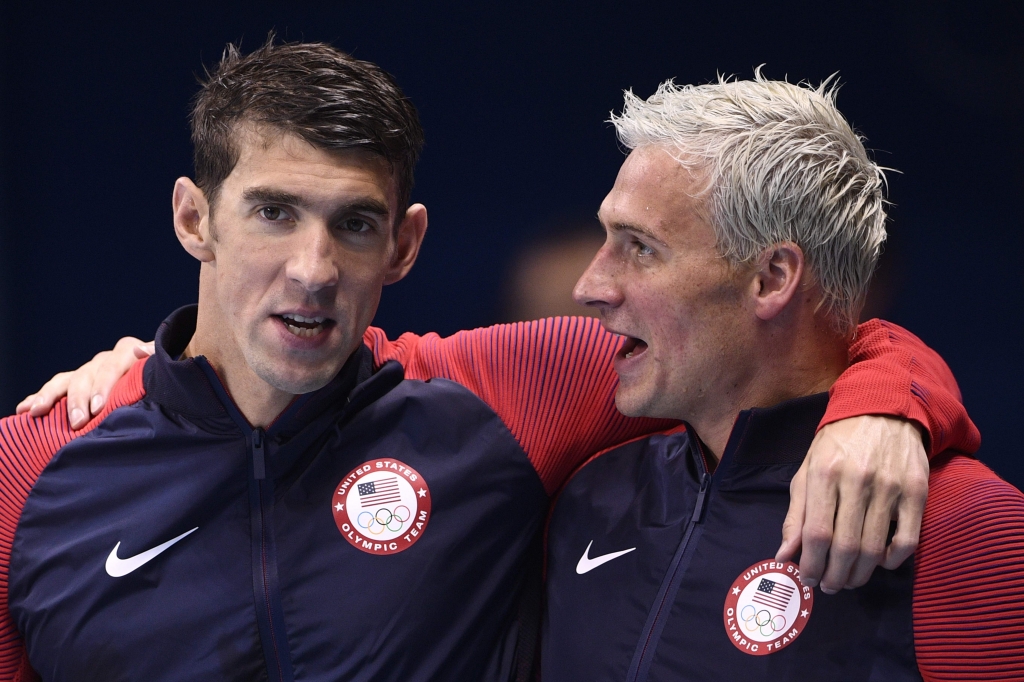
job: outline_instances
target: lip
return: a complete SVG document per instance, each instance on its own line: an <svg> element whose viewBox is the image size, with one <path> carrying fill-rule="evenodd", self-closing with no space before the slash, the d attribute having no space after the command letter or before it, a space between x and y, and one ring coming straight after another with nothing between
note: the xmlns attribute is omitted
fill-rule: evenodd
<svg viewBox="0 0 1024 682"><path fill-rule="evenodd" d="M290 310L271 314L270 319L283 345L289 349L301 351L311 351L320 349L329 344L334 337L338 322L319 311L305 310ZM290 331L287 324L281 315L296 315L306 318L324 317L323 330L312 336L298 336Z"/></svg>
<svg viewBox="0 0 1024 682"><path fill-rule="evenodd" d="M615 354L613 363L616 372L620 375L633 371L643 362L646 357L649 347L647 343L641 339L616 331L608 330L625 337L623 343Z"/></svg>

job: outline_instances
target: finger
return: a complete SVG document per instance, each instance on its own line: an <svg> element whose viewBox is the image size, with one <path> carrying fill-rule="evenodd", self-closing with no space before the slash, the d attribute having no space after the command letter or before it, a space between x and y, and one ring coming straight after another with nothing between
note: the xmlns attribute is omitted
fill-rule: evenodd
<svg viewBox="0 0 1024 682"><path fill-rule="evenodd" d="M832 544L833 532L836 510L839 499L838 489L835 482L838 477L834 468L829 466L817 466L812 462L808 469L807 477L804 525L801 541L800 579L803 584L812 587L818 585L825 571L829 548Z"/></svg>
<svg viewBox="0 0 1024 682"><path fill-rule="evenodd" d="M893 570L897 568L916 551L920 538L921 523L927 495L927 486L923 493L918 489L913 489L904 494L898 505L897 512L897 529L892 541L886 550L882 564L886 569Z"/></svg>
<svg viewBox="0 0 1024 682"><path fill-rule="evenodd" d="M53 407L64 395L66 391L67 384L70 378L70 373L61 373L56 375L45 384L37 393L30 397L31 401L29 408L30 415L34 417L39 417L48 413ZM30 400L27 397L24 402Z"/></svg>
<svg viewBox="0 0 1024 682"><path fill-rule="evenodd" d="M92 375L91 382L87 389L89 396L89 408L92 415L98 414L106 403L113 388L135 361L135 357L126 357L116 360L110 357L105 357L100 361L95 363L96 368Z"/></svg>
<svg viewBox="0 0 1024 682"><path fill-rule="evenodd" d="M94 361L87 364L72 373L67 389L67 410L70 426L74 429L80 429L88 423L91 413L89 404L92 396L93 375L95 370Z"/></svg>
<svg viewBox="0 0 1024 682"><path fill-rule="evenodd" d="M872 497L864 519L859 551L844 587L850 589L862 586L869 580L875 569L886 556L886 542L896 505L895 495L882 495Z"/></svg>
<svg viewBox="0 0 1024 682"><path fill-rule="evenodd" d="M135 358L140 359L144 359L155 354L155 340L135 346L133 350Z"/></svg>
<svg viewBox="0 0 1024 682"><path fill-rule="evenodd" d="M30 410L31 407L39 395L37 393L33 393L22 400L16 407L16 414L21 414Z"/></svg>
<svg viewBox="0 0 1024 682"><path fill-rule="evenodd" d="M131 367L136 361L140 349L144 349L149 345L134 337L123 337L115 345L114 350L99 353L88 363L77 371L76 375L81 374L82 382L74 382L75 390L73 396L69 391L69 402L74 401L76 405L87 405L89 414L94 415L98 414L106 403L110 393L116 383Z"/></svg>
<svg viewBox="0 0 1024 682"><path fill-rule="evenodd" d="M790 504L782 529L782 542L776 554L776 561L789 561L795 557L801 546L801 539L804 525L806 492L806 475L807 463L806 459L791 481L790 488Z"/></svg>
<svg viewBox="0 0 1024 682"><path fill-rule="evenodd" d="M846 484L841 483L831 546L828 551L827 566L820 583L821 590L827 594L834 594L844 587L849 580L850 574L860 553L864 524L870 500L868 491L870 487L864 477L846 478Z"/></svg>

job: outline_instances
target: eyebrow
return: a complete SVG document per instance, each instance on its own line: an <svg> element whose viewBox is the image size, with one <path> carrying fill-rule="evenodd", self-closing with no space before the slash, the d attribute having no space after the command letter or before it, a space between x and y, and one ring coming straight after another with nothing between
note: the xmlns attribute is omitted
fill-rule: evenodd
<svg viewBox="0 0 1024 682"><path fill-rule="evenodd" d="M242 197L245 201L252 202L261 202L282 204L300 207L305 207L308 203L301 197L292 193L268 187L255 186L247 188L242 192Z"/></svg>
<svg viewBox="0 0 1024 682"><path fill-rule="evenodd" d="M243 199L248 202L259 203L261 202L279 204L301 208L308 208L310 202L301 196L286 191L264 186L248 187L242 193ZM362 197L340 207L337 213L354 212L367 213L384 217L389 216L390 208L383 202L370 197Z"/></svg>
<svg viewBox="0 0 1024 682"><path fill-rule="evenodd" d="M662 246L667 246L664 241L656 236L653 232L646 228L629 223L615 222L607 223L602 219L599 213L598 218L609 231L624 232L628 232L642 237L648 240L656 243Z"/></svg>

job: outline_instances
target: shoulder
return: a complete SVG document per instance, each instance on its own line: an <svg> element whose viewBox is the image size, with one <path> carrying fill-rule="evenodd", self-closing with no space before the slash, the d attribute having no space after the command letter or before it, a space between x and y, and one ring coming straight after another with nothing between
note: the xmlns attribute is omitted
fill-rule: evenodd
<svg viewBox="0 0 1024 682"><path fill-rule="evenodd" d="M944 531L957 531L973 537L1002 537L1001 527L1018 527L1024 523L1024 494L985 465L972 457L951 453L936 456L932 463L929 484L929 495L926 507L923 533L928 532L927 542L939 547L952 541ZM1024 537L1020 541L1024 547Z"/></svg>
<svg viewBox="0 0 1024 682"><path fill-rule="evenodd" d="M933 577L931 571L941 571L955 564L959 575L967 577L978 573L1004 556L1016 556L1024 559L1024 493L997 476L991 469L972 457L954 454L942 454L933 461L917 559L918 581ZM1003 568L999 580L1018 575L1024 582L1024 562Z"/></svg>
<svg viewBox="0 0 1024 682"><path fill-rule="evenodd" d="M104 409L80 430L72 430L68 421L66 398L57 403L47 415L36 418L30 417L27 413L8 417L0 420L0 484L2 494L0 498L5 506L16 505L20 507L36 479L56 453L70 442L89 433L105 421L114 410L137 401L144 396L142 376L145 360L139 360L118 382L112 390Z"/></svg>
<svg viewBox="0 0 1024 682"><path fill-rule="evenodd" d="M1019 645L1019 634L1024 628L1024 612L1018 607L1019 595L1024 594L1024 494L977 460L963 455L942 454L933 461L929 492L915 564L914 613L915 640L919 664L927 679L1005 679L1024 674L1024 652Z"/></svg>

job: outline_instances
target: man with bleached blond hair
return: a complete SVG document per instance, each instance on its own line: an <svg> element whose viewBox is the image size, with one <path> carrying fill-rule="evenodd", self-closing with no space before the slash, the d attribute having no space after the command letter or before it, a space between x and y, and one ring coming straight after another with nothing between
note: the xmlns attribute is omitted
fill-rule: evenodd
<svg viewBox="0 0 1024 682"><path fill-rule="evenodd" d="M1015 605L1024 586L1024 495L972 458L951 449L934 456L920 545L911 561L894 551L908 539L902 518L888 547L881 540L866 552L894 571L875 570L875 561L858 561L853 580L868 583L856 591L815 590L792 560L801 540L790 533L777 554L779 526L800 520L787 515L793 478L807 474L801 467L838 376L848 369L850 353L866 344L906 337L908 333L878 320L855 326L885 234L884 175L835 106L835 86L811 87L767 80L758 71L753 81L725 81L696 87L663 83L647 101L627 92L623 113L611 119L629 154L599 212L607 240L575 288L576 301L597 308L605 328L628 338L615 358L617 408L626 415L677 419L686 424L611 449L592 459L572 476L555 505L550 522L542 664L544 680L821 680L1020 679L1024 674L1024 654L1018 642L1024 615ZM868 514L863 529L889 527L892 516ZM812 525L803 538L826 533Z"/></svg>

